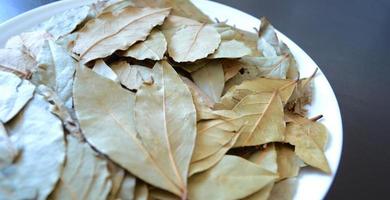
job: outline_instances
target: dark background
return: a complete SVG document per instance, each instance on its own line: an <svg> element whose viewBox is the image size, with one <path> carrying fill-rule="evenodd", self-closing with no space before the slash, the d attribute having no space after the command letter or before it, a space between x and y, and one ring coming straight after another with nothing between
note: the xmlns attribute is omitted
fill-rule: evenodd
<svg viewBox="0 0 390 200"><path fill-rule="evenodd" d="M390 0L234 0L216 0L258 17L267 16L274 26L289 37L307 52L319 65L329 80L334 89L341 108L344 128L344 143L341 164L335 181L326 199L389 199L390 185L388 181L390 177L390 148L387 148L390 140L389 96L390 77L388 78L390 71ZM0 0L0 23L23 12L55 0Z"/></svg>

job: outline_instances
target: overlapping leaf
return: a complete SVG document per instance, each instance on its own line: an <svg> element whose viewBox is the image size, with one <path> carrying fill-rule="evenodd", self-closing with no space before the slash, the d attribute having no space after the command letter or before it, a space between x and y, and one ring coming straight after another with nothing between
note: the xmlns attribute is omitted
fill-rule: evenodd
<svg viewBox="0 0 390 200"><path fill-rule="evenodd" d="M138 91L136 95L135 110L135 120L136 126L139 136L148 150L149 153L158 165L163 167L161 169L177 187L180 192L174 191L170 191L181 196L186 195L187 191L187 178L191 157L195 143L196 131L196 113L191 94L188 88L182 81L179 76L167 62L163 61L162 63L157 63L153 69L153 84L143 84ZM179 108L180 112L176 112Z"/></svg>
<svg viewBox="0 0 390 200"><path fill-rule="evenodd" d="M1 89L0 102L0 123L6 123L16 115L26 104L33 96L35 88L33 84L26 80L21 79L15 75L11 73L5 72L0 71L0 85Z"/></svg>
<svg viewBox="0 0 390 200"><path fill-rule="evenodd" d="M163 23L164 19L168 16L170 9L161 9L128 7L124 9L119 13L115 14L111 13L104 13L97 18L86 23L86 24L82 29L78 31L78 37L73 48L73 52L78 54L80 58L79 59L84 63L99 58L103 58L112 54L117 50L125 50L138 41L145 40L152 28Z"/></svg>
<svg viewBox="0 0 390 200"><path fill-rule="evenodd" d="M130 65L125 61L121 61L115 63L111 65L112 68L119 78L119 81L127 88L131 90L138 90L141 85L145 83L149 84L153 84L153 79L151 73L152 73L151 69L143 66L137 65Z"/></svg>
<svg viewBox="0 0 390 200"><path fill-rule="evenodd" d="M112 182L109 176L109 172L107 168L107 162L104 158L98 157L97 153L93 151L89 145L81 142L75 137L68 135L67 139L66 162L59 182L49 199L74 199L97 200L104 200L107 198L112 186Z"/></svg>
<svg viewBox="0 0 390 200"><path fill-rule="evenodd" d="M84 135L90 144L106 155L122 167L151 184L160 187L177 194L181 193L179 186L162 170L167 166L161 166L151 154L147 148L140 139L140 135L136 132L134 116L135 96L133 93L121 88L121 86L110 80L102 77L87 68L82 67L77 69L74 87L74 100L76 113ZM101 91L110 91L110 95L107 95Z"/></svg>
<svg viewBox="0 0 390 200"><path fill-rule="evenodd" d="M276 174L264 169L253 163L239 157L226 155L220 162L209 170L205 172L194 175L189 180L189 198L194 200L201 199L238 199L243 198L254 193L262 188L276 179L277 175ZM252 177L249 179L246 177ZM241 187L237 187L238 184Z"/></svg>
<svg viewBox="0 0 390 200"><path fill-rule="evenodd" d="M121 53L122 56L131 57L140 60L150 59L153 60L162 60L167 49L167 42L164 35L161 31L157 30L153 30L145 41L142 41L132 46L127 50L125 52Z"/></svg>
<svg viewBox="0 0 390 200"><path fill-rule="evenodd" d="M16 161L0 170L0 199L35 199L42 200L47 198L54 188L61 175L62 166L65 158L65 147L64 134L61 121L48 110L49 103L45 101L43 97L36 94L34 97L14 119L5 125L10 137L11 142L22 150ZM46 178L42 182L42 177Z"/></svg>

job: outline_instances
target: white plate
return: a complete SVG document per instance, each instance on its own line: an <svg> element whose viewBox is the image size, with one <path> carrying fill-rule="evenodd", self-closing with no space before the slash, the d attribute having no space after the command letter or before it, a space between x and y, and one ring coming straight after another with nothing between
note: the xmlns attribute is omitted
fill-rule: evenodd
<svg viewBox="0 0 390 200"><path fill-rule="evenodd" d="M294 199L305 200L310 200L323 199L328 191L336 173L341 156L343 135L342 128L342 122L339 107L333 91L328 81L320 69L314 81L315 88L312 107L311 105L309 115L314 116L320 114L324 114L324 119L320 121L327 127L330 134L329 142L325 153L327 157L333 173L330 175L326 175L317 171L306 168L301 171L298 181L298 188ZM29 29L52 16L68 9L94 2L94 0L87 0L83 1L73 0L65 0L56 2L37 8L22 14L0 25L0 46L4 46L7 39L12 36L20 33ZM217 3L211 1L201 0L192 0L196 5L213 19L217 18L222 21L227 19L229 24L235 25L239 28L249 31L253 31L253 27L259 27L260 21L256 18L236 9ZM287 44L296 58L300 68L301 77L307 77L319 66L299 47L282 33L278 33L281 40Z"/></svg>

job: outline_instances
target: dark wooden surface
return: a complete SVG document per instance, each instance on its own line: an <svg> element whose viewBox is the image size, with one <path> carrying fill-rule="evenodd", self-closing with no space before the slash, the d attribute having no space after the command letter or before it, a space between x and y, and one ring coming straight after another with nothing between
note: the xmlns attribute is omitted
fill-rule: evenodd
<svg viewBox="0 0 390 200"><path fill-rule="evenodd" d="M342 111L344 130L344 146L341 164L335 181L326 199L388 199L390 172L390 152L389 143L390 139L389 118L388 114L390 101L389 95L390 77L390 0L343 0L255 0L217 0L217 1L234 7L258 17L267 16L274 26L287 35L301 47L314 59L324 72L334 89ZM0 0L0 23L23 12L54 0Z"/></svg>

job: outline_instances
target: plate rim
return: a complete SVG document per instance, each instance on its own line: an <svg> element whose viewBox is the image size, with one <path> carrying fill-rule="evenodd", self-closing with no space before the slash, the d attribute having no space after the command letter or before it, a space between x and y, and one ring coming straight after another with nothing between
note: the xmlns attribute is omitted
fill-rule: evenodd
<svg viewBox="0 0 390 200"><path fill-rule="evenodd" d="M0 24L0 30L4 30L7 26L12 26L12 24L20 24L27 23L30 21L37 21L34 17L39 17L43 20L47 19L53 15L41 14L50 9L55 9L59 12L63 11L80 6L86 5L94 2L97 0L85 0L81 1L73 0L62 0L60 1L53 2L35 8L20 14L9 19ZM278 37L290 47L293 46L293 48L298 50L302 53L308 58L310 62L314 63L319 70L326 82L326 86L330 88L331 93L335 103L334 109L338 112L336 117L339 125L338 130L341 134L340 141L340 150L338 153L337 163L334 172L332 172L332 177L330 182L322 197L323 199L329 191L337 175L343 153L344 135L341 110L336 96L334 91L329 81L318 65L315 62L303 49L292 40L281 32L276 30ZM259 19L251 15L240 10L221 3L207 0L190 0L194 3L210 3L233 10L236 12L238 12L246 18L250 18L253 20L261 21ZM6 33L18 32L29 31L23 28L22 31L14 30L6 31ZM7 39L15 34L8 34Z"/></svg>

